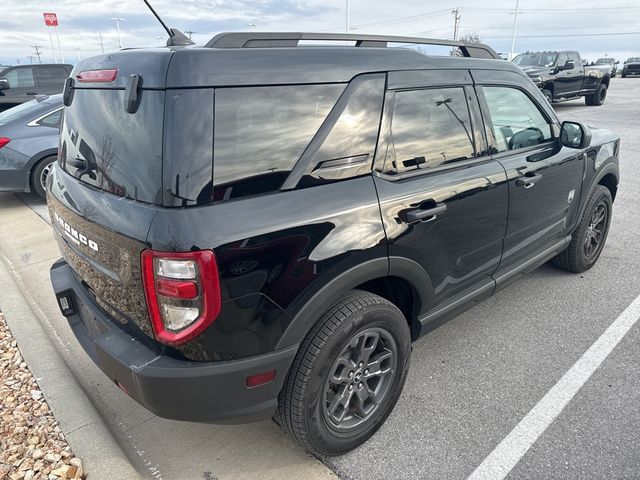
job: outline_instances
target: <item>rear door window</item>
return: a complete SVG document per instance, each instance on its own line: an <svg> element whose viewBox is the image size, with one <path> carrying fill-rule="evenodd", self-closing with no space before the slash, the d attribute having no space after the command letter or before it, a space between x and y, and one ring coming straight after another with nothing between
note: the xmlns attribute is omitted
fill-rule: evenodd
<svg viewBox="0 0 640 480"><path fill-rule="evenodd" d="M30 87L35 85L34 79L33 72L32 68L18 68L7 71L9 72L3 73L3 75L8 81L11 88Z"/></svg>
<svg viewBox="0 0 640 480"><path fill-rule="evenodd" d="M214 144L214 200L218 201L245 195L262 193L279 189L345 88L345 84L327 84L323 85L272 86L264 87L220 88L215 91Z"/></svg>
<svg viewBox="0 0 640 480"><path fill-rule="evenodd" d="M386 173L393 174L438 167L443 165L471 159L476 156L469 110L463 87L456 88L441 88L396 92L388 142L385 148L385 161L384 168Z"/></svg>
<svg viewBox="0 0 640 480"><path fill-rule="evenodd" d="M37 67L37 72L38 78L40 83L44 83L49 84L54 83L58 83L62 84L64 80L68 75L68 74L65 68L61 67L48 66L46 67Z"/></svg>

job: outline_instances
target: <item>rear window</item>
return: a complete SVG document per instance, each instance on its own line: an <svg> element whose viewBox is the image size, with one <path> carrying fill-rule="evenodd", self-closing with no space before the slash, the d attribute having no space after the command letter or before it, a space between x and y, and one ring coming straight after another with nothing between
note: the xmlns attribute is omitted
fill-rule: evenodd
<svg viewBox="0 0 640 480"><path fill-rule="evenodd" d="M135 114L126 113L124 105L124 90L109 90L75 89L72 105L66 108L61 133L61 151L59 163L64 170L83 182L110 193L148 203L162 204L162 135L165 92L159 91L143 90L139 108Z"/></svg>
<svg viewBox="0 0 640 480"><path fill-rule="evenodd" d="M214 200L224 200L235 197L272 191L280 187L300 157L345 88L343 84L233 88L217 89L215 93L214 144Z"/></svg>

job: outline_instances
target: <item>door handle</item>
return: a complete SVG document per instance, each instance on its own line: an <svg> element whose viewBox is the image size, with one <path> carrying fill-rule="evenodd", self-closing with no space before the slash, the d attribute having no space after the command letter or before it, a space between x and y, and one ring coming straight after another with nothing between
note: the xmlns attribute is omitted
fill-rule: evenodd
<svg viewBox="0 0 640 480"><path fill-rule="evenodd" d="M36 95L39 93L36 91L30 91L26 92L26 95Z"/></svg>
<svg viewBox="0 0 640 480"><path fill-rule="evenodd" d="M407 223L413 223L419 221L426 222L434 220L439 214L446 212L447 208L446 204L442 203L438 203L435 207L424 209L420 207L409 210L406 214L406 219Z"/></svg>
<svg viewBox="0 0 640 480"><path fill-rule="evenodd" d="M522 177L516 179L516 186L523 186L527 189L532 187L538 182L542 179L542 175L538 174L534 174L536 175L526 175Z"/></svg>
<svg viewBox="0 0 640 480"><path fill-rule="evenodd" d="M87 163L84 159L71 157L67 159L67 163L75 168L82 170L85 170L87 167Z"/></svg>

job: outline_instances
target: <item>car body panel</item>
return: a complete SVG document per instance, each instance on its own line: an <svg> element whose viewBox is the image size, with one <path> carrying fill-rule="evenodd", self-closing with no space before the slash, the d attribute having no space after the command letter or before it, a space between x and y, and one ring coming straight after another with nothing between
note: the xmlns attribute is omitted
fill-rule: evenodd
<svg viewBox="0 0 640 480"><path fill-rule="evenodd" d="M59 130L53 127L28 124L52 113L62 108L62 102L61 95L46 98L31 109L10 122L0 125L0 137L6 137L12 140L0 150L0 191L15 191L19 192L30 191L30 174L33 167L38 161L48 156L56 155L59 141Z"/></svg>

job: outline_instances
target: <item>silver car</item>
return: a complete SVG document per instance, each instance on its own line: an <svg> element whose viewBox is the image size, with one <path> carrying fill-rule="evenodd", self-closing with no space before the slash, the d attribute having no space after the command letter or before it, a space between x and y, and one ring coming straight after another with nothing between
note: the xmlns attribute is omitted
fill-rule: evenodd
<svg viewBox="0 0 640 480"><path fill-rule="evenodd" d="M52 165L56 161L59 138L59 130L63 112L62 95L43 96L22 104L0 113L0 191L33 192L44 198L46 194L46 179Z"/></svg>

